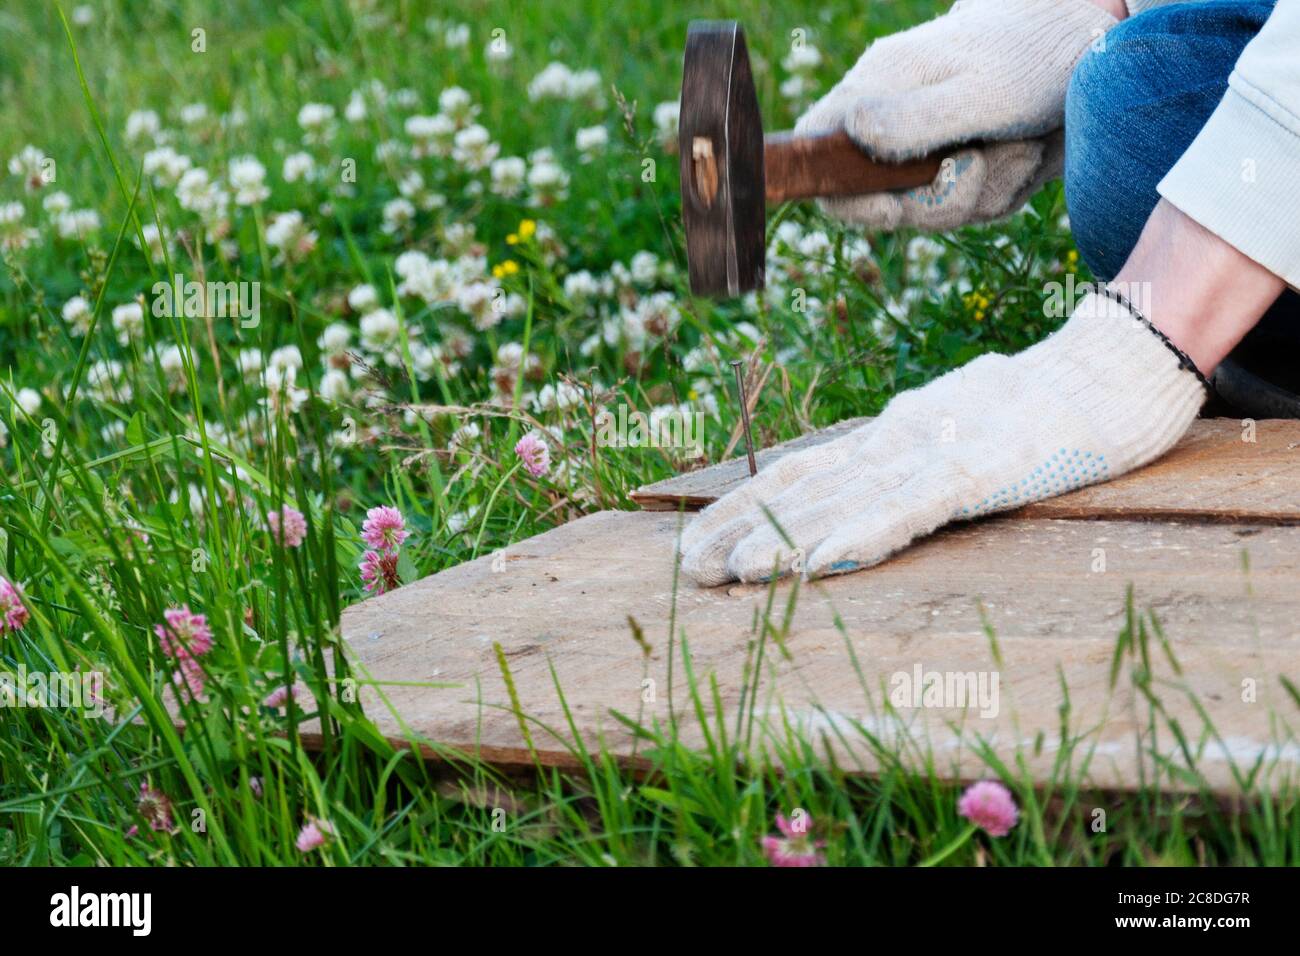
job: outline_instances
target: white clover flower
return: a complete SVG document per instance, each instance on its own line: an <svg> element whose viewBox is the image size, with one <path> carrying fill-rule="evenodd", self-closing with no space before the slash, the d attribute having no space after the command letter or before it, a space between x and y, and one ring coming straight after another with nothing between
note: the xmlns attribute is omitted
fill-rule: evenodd
<svg viewBox="0 0 1300 956"><path fill-rule="evenodd" d="M25 249L39 238L40 234L38 230L33 228L25 228L21 225L25 210L20 202L0 204L0 248L18 250Z"/></svg>
<svg viewBox="0 0 1300 956"><path fill-rule="evenodd" d="M296 261L308 255L315 247L318 237L316 232L308 228L300 211L293 210L275 215L266 229L266 243L278 250L286 261Z"/></svg>
<svg viewBox="0 0 1300 956"><path fill-rule="evenodd" d="M282 170L282 176L286 182L311 181L315 179L317 174L315 161L311 154L304 152L295 152L285 157Z"/></svg>
<svg viewBox="0 0 1300 956"><path fill-rule="evenodd" d="M122 364L114 359L101 359L87 368L86 381L91 393L102 400L117 398L121 400L128 400L131 393L130 385L125 383L119 385L118 380L122 374Z"/></svg>
<svg viewBox="0 0 1300 956"><path fill-rule="evenodd" d="M75 7L72 12L71 19L73 24L77 26L86 26L92 23L94 19L94 9L89 5L83 4Z"/></svg>
<svg viewBox="0 0 1300 956"><path fill-rule="evenodd" d="M481 435L481 428L477 422L470 421L456 428L449 439L449 448L454 449L467 447L476 441Z"/></svg>
<svg viewBox="0 0 1300 956"><path fill-rule="evenodd" d="M343 322L330 323L322 333L318 341L318 345L327 356L335 356L340 355L347 351L351 338L351 328Z"/></svg>
<svg viewBox="0 0 1300 956"><path fill-rule="evenodd" d="M789 77L780 84L779 91L784 98L795 101L806 99L816 90L816 82L803 74L797 74Z"/></svg>
<svg viewBox="0 0 1300 956"><path fill-rule="evenodd" d="M296 386L297 368L290 366L267 365L262 374L262 381L268 396L262 403L276 409L285 409L296 413L309 396L308 391Z"/></svg>
<svg viewBox="0 0 1300 956"><path fill-rule="evenodd" d="M515 198L521 193L525 181L527 170L526 162L521 157L504 157L493 161L490 168L491 189L494 194L507 198Z"/></svg>
<svg viewBox="0 0 1300 956"><path fill-rule="evenodd" d="M459 256L450 262L450 268L453 282L458 285L481 280L485 278L488 270L486 258L482 255L470 254Z"/></svg>
<svg viewBox="0 0 1300 956"><path fill-rule="evenodd" d="M568 275L565 279L563 285L564 296L572 303L578 305L588 302L600 295L600 284L590 271L581 270Z"/></svg>
<svg viewBox="0 0 1300 956"><path fill-rule="evenodd" d="M463 125L469 122L478 113L478 109L473 103L471 94L463 88L456 86L445 88L439 95L438 100L440 112L453 120L459 125Z"/></svg>
<svg viewBox="0 0 1300 956"><path fill-rule="evenodd" d="M98 213L91 209L70 210L60 215L56 222L56 228L61 238L69 240L74 239L84 241L100 229L102 224Z"/></svg>
<svg viewBox="0 0 1300 956"><path fill-rule="evenodd" d="M808 73L812 72L821 65L823 58L818 48L806 42L794 45L782 61L783 68L789 73Z"/></svg>
<svg viewBox="0 0 1300 956"><path fill-rule="evenodd" d="M125 126L125 137L129 144L144 139L155 139L162 128L158 114L152 110L137 110L129 114Z"/></svg>
<svg viewBox="0 0 1300 956"><path fill-rule="evenodd" d="M237 204L243 206L253 205L269 198L271 190L265 185L266 169L255 156L245 155L231 159L228 170L228 182L234 190L234 199Z"/></svg>
<svg viewBox="0 0 1300 956"><path fill-rule="evenodd" d="M399 337L400 327L396 317L389 309L379 308L368 313L360 320L361 340L363 347L372 352L383 352L396 344Z"/></svg>
<svg viewBox="0 0 1300 956"><path fill-rule="evenodd" d="M567 93L568 98L572 100L584 100L596 107L604 101L600 94L602 82L599 72L589 69L571 74L568 84Z"/></svg>
<svg viewBox="0 0 1300 956"><path fill-rule="evenodd" d="M567 381L561 381L555 384L548 383L541 388L534 400L534 408L542 411L549 410L564 410L580 404L584 398L583 392L578 387Z"/></svg>
<svg viewBox="0 0 1300 956"><path fill-rule="evenodd" d="M122 346L126 346L141 336L144 326L144 314L142 305L136 300L116 307L112 310L111 317L112 327L117 334L117 340Z"/></svg>
<svg viewBox="0 0 1300 956"><path fill-rule="evenodd" d="M422 175L416 170L408 170L398 179L398 189L400 194L411 201L420 209L430 211L441 208L446 205L446 198L442 195L426 188Z"/></svg>
<svg viewBox="0 0 1300 956"><path fill-rule="evenodd" d="M208 118L209 113L206 104L199 102L184 105L180 110L179 115L180 119L183 124L188 126L201 123Z"/></svg>
<svg viewBox="0 0 1300 956"><path fill-rule="evenodd" d="M496 361L489 373L499 396L506 398L513 395L521 373L527 376L541 371L541 360L535 355L529 353L525 368L523 346L519 343L506 343L498 347ZM533 395L525 395L525 401L530 404L536 399Z"/></svg>
<svg viewBox="0 0 1300 956"><path fill-rule="evenodd" d="M445 158L451 155L454 138L457 132L455 121L441 113L430 116L419 115L408 117L404 124L404 130L413 142L411 153L413 159L434 156Z"/></svg>
<svg viewBox="0 0 1300 956"><path fill-rule="evenodd" d="M18 391L15 397L15 403L27 416L34 416L39 410L42 403L42 395L37 391L29 387L24 387Z"/></svg>
<svg viewBox="0 0 1300 956"><path fill-rule="evenodd" d="M391 235L403 230L414 218L416 211L414 205L406 199L398 197L385 203L382 212L383 219L382 232Z"/></svg>
<svg viewBox="0 0 1300 956"><path fill-rule="evenodd" d="M398 140L384 140L377 144L374 153L376 162L383 164L390 160L404 157L408 151L405 144Z"/></svg>
<svg viewBox="0 0 1300 956"><path fill-rule="evenodd" d="M482 126L475 124L460 130L454 134L452 158L471 172L476 172L487 168L500 152L500 147L491 141L490 133Z"/></svg>
<svg viewBox="0 0 1300 956"><path fill-rule="evenodd" d="M344 116L347 121L354 124L363 122L368 117L368 111L364 96L358 91L353 91L344 110Z"/></svg>
<svg viewBox="0 0 1300 956"><path fill-rule="evenodd" d="M183 350L181 346L173 344L165 347L157 355L158 364L166 381L167 387L173 391L179 391L184 389L186 385L185 363L187 358L197 373L199 364L197 354L191 350Z"/></svg>
<svg viewBox="0 0 1300 956"><path fill-rule="evenodd" d="M347 299L350 308L355 312L364 313L371 311L379 306L379 297L376 289L371 284L361 284L351 289L348 294Z"/></svg>
<svg viewBox="0 0 1300 956"><path fill-rule="evenodd" d="M23 228L18 219L5 223L0 223L0 249L22 250L33 244L40 236L39 231L33 228ZM22 211L21 204L9 204L5 206L0 206L0 215L12 215L12 206L17 205L20 215Z"/></svg>
<svg viewBox="0 0 1300 956"><path fill-rule="evenodd" d="M251 379L259 377L263 364L263 357L259 349L241 349L237 356L236 363L241 375L246 379Z"/></svg>
<svg viewBox="0 0 1300 956"><path fill-rule="evenodd" d="M306 103L300 109L297 116L297 122L304 132L304 142L317 144L326 142L333 137L335 111L332 105L317 103Z"/></svg>
<svg viewBox="0 0 1300 956"><path fill-rule="evenodd" d="M472 222L453 222L446 225L443 230L443 236L444 244L451 254L459 256L467 256L476 251L475 227ZM477 269L481 273L483 269Z"/></svg>
<svg viewBox="0 0 1300 956"><path fill-rule="evenodd" d="M447 526L449 531L453 534L460 534L467 528L469 524L476 517L478 510L478 505L472 505L466 511L454 513L447 517Z"/></svg>
<svg viewBox="0 0 1300 956"><path fill-rule="evenodd" d="M89 329L92 314L92 308L89 302L82 296L76 294L63 305L61 312L63 320L68 323L76 334L84 335Z"/></svg>
<svg viewBox="0 0 1300 956"><path fill-rule="evenodd" d="M224 203L225 194L216 183L212 181L207 171L200 167L194 167L183 173L176 186L176 196L181 207L203 216L219 213Z"/></svg>
<svg viewBox="0 0 1300 956"><path fill-rule="evenodd" d="M457 337L455 342L450 343L446 341L431 346L431 357L434 362L442 366L444 375L448 377L458 375L461 370L456 344L461 340L462 333L455 332L451 333Z"/></svg>
<svg viewBox="0 0 1300 956"><path fill-rule="evenodd" d="M408 341L411 365L417 380L426 381L432 378L438 359L438 355L432 347L418 340Z"/></svg>
<svg viewBox="0 0 1300 956"><path fill-rule="evenodd" d="M662 143L674 142L678 136L680 105L680 101L666 101L656 105L653 112L653 121L657 135Z"/></svg>
<svg viewBox="0 0 1300 956"><path fill-rule="evenodd" d="M870 243L863 235L846 238L843 248L843 258L852 268L857 269L865 268L873 263L873 254ZM911 248L911 243L909 243L909 255ZM929 237L918 237L925 239Z"/></svg>
<svg viewBox="0 0 1300 956"><path fill-rule="evenodd" d="M146 223L141 226L145 245L143 251L146 251L152 261L164 261L166 257L165 253L170 250L170 244L165 242L164 237L155 223ZM139 237L134 240L139 244Z"/></svg>
<svg viewBox="0 0 1300 956"><path fill-rule="evenodd" d="M163 145L145 153L143 160L143 172L152 178L156 185L170 187L176 185L187 170L191 169L192 163L189 157L178 153L174 148L168 145Z"/></svg>
<svg viewBox="0 0 1300 956"><path fill-rule="evenodd" d="M533 78L528 87L528 97L534 101L549 98L567 98L573 74L569 67L562 63L552 62Z"/></svg>
<svg viewBox="0 0 1300 956"><path fill-rule="evenodd" d="M539 161L535 158L529 170L527 180L535 202L542 205L548 205L566 197L569 178L564 169L553 160Z"/></svg>
<svg viewBox="0 0 1300 956"><path fill-rule="evenodd" d="M458 282L458 278L451 263L445 260L431 260L422 253L408 252L398 257L394 269L404 280L398 287L399 294L418 297L428 304L444 302L452 298Z"/></svg>
<svg viewBox="0 0 1300 956"><path fill-rule="evenodd" d="M656 293L640 300L637 305L638 323L648 334L665 337L678 325L682 315L676 304L673 294L665 291Z"/></svg>
<svg viewBox="0 0 1300 956"><path fill-rule="evenodd" d="M303 367L303 359L298 346L291 344L273 350L267 360L268 367L290 368L299 369Z"/></svg>
<svg viewBox="0 0 1300 956"><path fill-rule="evenodd" d="M57 216L72 209L72 201L68 194L61 191L56 191L46 196L42 202L42 206L46 213L52 216Z"/></svg>
<svg viewBox="0 0 1300 956"><path fill-rule="evenodd" d="M426 254L418 250L410 250L399 255L394 264L394 270L400 278L407 279L428 267L431 260Z"/></svg>
<svg viewBox="0 0 1300 956"><path fill-rule="evenodd" d="M403 109L416 109L420 104L420 98L418 93L414 89L408 88L401 88L392 92L389 97L390 104Z"/></svg>
<svg viewBox="0 0 1300 956"><path fill-rule="evenodd" d="M52 161L37 147L29 144L8 160L8 169L11 174L22 178L27 192L36 192L48 183L46 169L52 169Z"/></svg>
<svg viewBox="0 0 1300 956"><path fill-rule="evenodd" d="M323 399L333 402L340 402L346 400L350 393L350 383L345 372L335 368L330 368L324 372L319 382L318 393Z"/></svg>
<svg viewBox="0 0 1300 956"><path fill-rule="evenodd" d="M660 267L659 259L654 253L647 251L641 251L634 254L629 263L629 268L632 281L641 285L651 285L658 279Z"/></svg>
<svg viewBox="0 0 1300 956"><path fill-rule="evenodd" d="M603 150L609 142L608 130L601 125L579 129L575 138L576 148L584 154L592 154Z"/></svg>
<svg viewBox="0 0 1300 956"><path fill-rule="evenodd" d="M499 287L483 281L474 281L466 284L456 291L456 305L471 318L476 329L485 330L499 324L504 317L503 312L494 306Z"/></svg>
<svg viewBox="0 0 1300 956"><path fill-rule="evenodd" d="M470 40L470 28L468 24L448 24L443 35L444 45L449 49L460 49L466 47Z"/></svg>
<svg viewBox="0 0 1300 956"><path fill-rule="evenodd" d="M906 259L909 264L927 264L939 258L947 251L945 246L941 243L929 236L918 236L908 241L906 249Z"/></svg>

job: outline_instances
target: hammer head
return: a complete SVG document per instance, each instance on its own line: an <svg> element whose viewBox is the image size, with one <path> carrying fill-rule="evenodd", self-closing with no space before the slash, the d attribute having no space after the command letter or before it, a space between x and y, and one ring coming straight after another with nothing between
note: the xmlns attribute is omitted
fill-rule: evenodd
<svg viewBox="0 0 1300 956"><path fill-rule="evenodd" d="M766 226L763 129L743 29L734 21L694 21L689 26L684 61L679 123L682 201L690 285L694 295L733 297L763 287L766 244Z"/></svg>

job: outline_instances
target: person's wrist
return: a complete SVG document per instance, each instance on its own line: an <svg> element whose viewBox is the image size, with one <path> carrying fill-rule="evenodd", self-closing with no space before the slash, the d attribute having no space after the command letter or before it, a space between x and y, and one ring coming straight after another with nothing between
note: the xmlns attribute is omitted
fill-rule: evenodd
<svg viewBox="0 0 1300 956"><path fill-rule="evenodd" d="M1125 20L1129 15L1129 11L1125 0L1088 0L1094 5L1113 16L1118 20Z"/></svg>
<svg viewBox="0 0 1300 956"><path fill-rule="evenodd" d="M1160 199L1133 252L1111 285L1145 304L1148 319L1190 358L1204 375L1209 376L1284 290L1285 282L1174 207L1168 200Z"/></svg>

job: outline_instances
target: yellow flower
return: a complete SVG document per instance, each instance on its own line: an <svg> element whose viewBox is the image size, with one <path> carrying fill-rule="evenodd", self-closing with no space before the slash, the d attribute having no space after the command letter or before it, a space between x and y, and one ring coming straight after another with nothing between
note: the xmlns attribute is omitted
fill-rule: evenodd
<svg viewBox="0 0 1300 956"><path fill-rule="evenodd" d="M531 238L536 233L536 222L531 219L522 219L518 228L518 234L520 238L525 239Z"/></svg>
<svg viewBox="0 0 1300 956"><path fill-rule="evenodd" d="M507 244L512 245L516 245L519 241L519 236L514 233L510 233L506 238Z"/></svg>
<svg viewBox="0 0 1300 956"><path fill-rule="evenodd" d="M977 322L982 322L985 317L985 311L981 310L975 313L974 317Z"/></svg>
<svg viewBox="0 0 1300 956"><path fill-rule="evenodd" d="M1067 254L1067 262L1072 266L1077 264L1079 257L1077 250L1072 249Z"/></svg>
<svg viewBox="0 0 1300 956"><path fill-rule="evenodd" d="M513 260L508 259L494 266L492 270L493 277L499 279L519 273L519 264Z"/></svg>

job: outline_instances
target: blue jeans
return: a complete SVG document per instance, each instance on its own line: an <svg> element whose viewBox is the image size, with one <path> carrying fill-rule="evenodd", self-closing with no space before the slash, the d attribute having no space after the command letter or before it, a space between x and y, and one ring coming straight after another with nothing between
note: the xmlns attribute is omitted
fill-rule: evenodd
<svg viewBox="0 0 1300 956"><path fill-rule="evenodd" d="M1199 0L1158 7L1120 22L1105 38L1105 50L1089 50L1075 69L1067 95L1065 187L1072 229L1081 256L1098 279L1111 280L1126 261L1159 198L1155 186L1189 146L1226 93L1229 74L1245 46L1256 35L1273 10L1274 0ZM1300 345L1300 295L1287 291L1231 355L1230 362L1291 391L1300 391L1298 352Z"/></svg>

